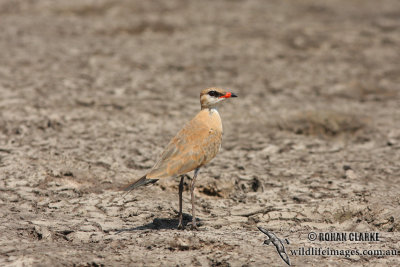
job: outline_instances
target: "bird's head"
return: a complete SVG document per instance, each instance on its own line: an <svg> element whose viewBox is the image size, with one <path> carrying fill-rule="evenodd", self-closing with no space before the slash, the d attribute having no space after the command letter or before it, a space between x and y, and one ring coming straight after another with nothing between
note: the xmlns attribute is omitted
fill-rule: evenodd
<svg viewBox="0 0 400 267"><path fill-rule="evenodd" d="M200 98L201 106L202 109L215 107L218 103L229 98L234 97L238 97L234 93L225 91L225 90L218 88L208 88L203 90L200 94Z"/></svg>

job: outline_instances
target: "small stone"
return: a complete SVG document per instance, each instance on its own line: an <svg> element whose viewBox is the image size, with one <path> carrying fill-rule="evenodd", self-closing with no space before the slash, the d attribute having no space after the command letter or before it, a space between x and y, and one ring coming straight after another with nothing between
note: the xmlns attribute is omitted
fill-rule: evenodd
<svg viewBox="0 0 400 267"><path fill-rule="evenodd" d="M349 179L357 179L358 177L358 175L352 170L350 169L345 172L345 177Z"/></svg>

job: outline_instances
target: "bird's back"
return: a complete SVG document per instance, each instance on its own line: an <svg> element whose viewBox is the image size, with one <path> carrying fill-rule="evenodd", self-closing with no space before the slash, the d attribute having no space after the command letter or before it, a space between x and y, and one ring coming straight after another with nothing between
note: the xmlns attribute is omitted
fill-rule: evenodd
<svg viewBox="0 0 400 267"><path fill-rule="evenodd" d="M217 110L215 109L203 109L190 121L187 123L169 143L156 164L146 176L147 178L154 179L164 178L182 175L204 165L214 158L220 149L222 137L222 126L221 119Z"/></svg>

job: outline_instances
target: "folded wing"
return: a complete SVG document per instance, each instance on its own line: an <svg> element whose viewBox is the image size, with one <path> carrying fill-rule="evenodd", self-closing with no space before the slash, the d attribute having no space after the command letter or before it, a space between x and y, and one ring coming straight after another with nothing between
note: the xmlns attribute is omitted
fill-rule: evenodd
<svg viewBox="0 0 400 267"><path fill-rule="evenodd" d="M158 161L152 169L146 176L149 178L164 178L182 175L202 166L210 161L218 153L221 143L222 132L212 128L206 123L194 119L186 124L183 128L169 143Z"/></svg>

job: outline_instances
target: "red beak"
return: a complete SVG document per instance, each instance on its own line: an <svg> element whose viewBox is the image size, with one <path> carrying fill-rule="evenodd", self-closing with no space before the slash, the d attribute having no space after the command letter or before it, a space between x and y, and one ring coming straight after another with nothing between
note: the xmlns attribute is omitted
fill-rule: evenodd
<svg viewBox="0 0 400 267"><path fill-rule="evenodd" d="M221 98L226 98L237 97L237 95L233 93L229 92L226 93L226 94L220 97Z"/></svg>

